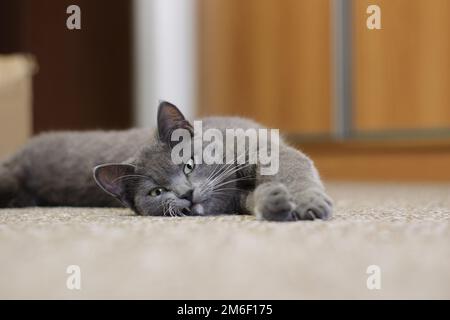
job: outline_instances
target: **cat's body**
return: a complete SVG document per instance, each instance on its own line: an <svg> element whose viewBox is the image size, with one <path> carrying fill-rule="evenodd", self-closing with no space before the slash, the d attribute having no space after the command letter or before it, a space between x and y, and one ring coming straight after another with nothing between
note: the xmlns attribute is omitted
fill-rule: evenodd
<svg viewBox="0 0 450 320"><path fill-rule="evenodd" d="M14 180L16 185L16 194L9 206L15 207L38 206L76 206L121 207L120 202L108 195L96 185L92 175L92 168L103 163L121 163L136 154L138 150L151 141L154 132L150 129L133 129L124 131L55 132L45 133L31 139L29 143L15 155L7 160L0 167L0 189L12 189L4 182ZM0 198L0 205L6 206L5 199Z"/></svg>
<svg viewBox="0 0 450 320"><path fill-rule="evenodd" d="M186 165L176 165L171 160L171 147L166 136L176 128L191 127L174 105L162 103L158 117L158 130L136 129L124 131L66 132L44 134L34 138L23 149L0 165L0 207L55 206L117 207L123 204L133 209L136 213L144 215L198 215L244 213L252 213L263 219L274 220L298 220L318 218L326 219L331 216L331 202L324 192L322 184L313 163L302 153L280 141L279 152L279 170L277 174L262 176L258 165L215 165L198 164L186 169ZM258 123L240 118L205 118L203 122L203 129L216 128L223 132L227 129L237 129L262 128ZM92 170L95 166L95 180L92 176Z"/></svg>

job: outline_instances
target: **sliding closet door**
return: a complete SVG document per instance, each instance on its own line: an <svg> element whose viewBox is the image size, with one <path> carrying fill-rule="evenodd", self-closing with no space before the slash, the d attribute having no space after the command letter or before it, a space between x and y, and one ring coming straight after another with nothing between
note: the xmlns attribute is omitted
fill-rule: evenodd
<svg viewBox="0 0 450 320"><path fill-rule="evenodd" d="M366 8L376 2L365 0L353 0L353 113L354 127L357 132L383 132L410 129L435 129L450 128L450 0L377 0L376 3L381 9L382 30L369 30L366 26Z"/></svg>
<svg viewBox="0 0 450 320"><path fill-rule="evenodd" d="M324 134L330 133L332 129L330 65L330 1L324 0L199 0L199 59L200 81L199 92L200 108L201 114L216 114L239 115L251 117L271 126L293 133Z"/></svg>

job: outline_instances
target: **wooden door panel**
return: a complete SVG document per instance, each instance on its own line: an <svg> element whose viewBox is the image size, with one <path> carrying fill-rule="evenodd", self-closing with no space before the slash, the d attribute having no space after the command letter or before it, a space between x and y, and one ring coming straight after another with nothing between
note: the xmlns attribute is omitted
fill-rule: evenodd
<svg viewBox="0 0 450 320"><path fill-rule="evenodd" d="M230 114L252 117L268 125L297 133L327 133L331 132L330 37L330 9L328 0L199 0L199 18L200 45L199 49L200 85L199 92L201 114Z"/></svg>
<svg viewBox="0 0 450 320"><path fill-rule="evenodd" d="M409 129L433 129L450 127L450 18L450 0L377 0L376 2L368 0L353 0L353 110L354 126L357 131L371 131ZM369 30L366 26L366 8L371 4L377 4L382 9L382 30Z"/></svg>

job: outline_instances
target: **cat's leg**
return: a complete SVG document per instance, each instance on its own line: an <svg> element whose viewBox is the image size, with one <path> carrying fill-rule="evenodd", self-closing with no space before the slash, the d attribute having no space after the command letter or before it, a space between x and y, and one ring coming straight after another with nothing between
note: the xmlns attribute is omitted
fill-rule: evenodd
<svg viewBox="0 0 450 320"><path fill-rule="evenodd" d="M314 188L307 189L302 192L291 192L285 184L277 182L265 182L257 187L249 199L254 204L250 204L253 208L252 212L259 218L263 220L276 221L286 221L307 220L322 219L326 220L330 218L332 214L332 201L323 190Z"/></svg>
<svg viewBox="0 0 450 320"><path fill-rule="evenodd" d="M246 207L260 219L275 221L288 221L322 219L329 219L332 214L332 201L325 192L319 176L311 160L299 151L290 147L284 146L280 148L279 159L279 169L278 173L272 176L262 176L257 173L257 185L254 191L248 196L247 200Z"/></svg>

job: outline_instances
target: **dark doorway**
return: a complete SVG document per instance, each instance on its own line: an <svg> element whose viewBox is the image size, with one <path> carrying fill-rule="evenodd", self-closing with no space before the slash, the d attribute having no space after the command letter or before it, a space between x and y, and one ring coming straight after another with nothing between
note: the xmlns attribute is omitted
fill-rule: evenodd
<svg viewBox="0 0 450 320"><path fill-rule="evenodd" d="M82 0L1 0L0 5L0 53L16 53L21 52L34 54L40 69L34 79L33 129L35 133L48 130L73 129L77 130L103 128L101 129L118 129L130 127L132 120L132 1ZM81 10L81 30L69 30L66 26L66 21L69 16L66 12L69 5L78 5Z"/></svg>

